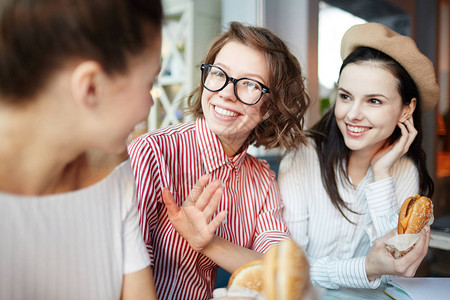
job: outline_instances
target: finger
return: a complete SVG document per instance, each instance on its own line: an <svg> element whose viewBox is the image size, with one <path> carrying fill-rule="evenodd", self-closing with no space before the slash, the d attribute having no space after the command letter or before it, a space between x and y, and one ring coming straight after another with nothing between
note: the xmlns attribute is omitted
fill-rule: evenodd
<svg viewBox="0 0 450 300"><path fill-rule="evenodd" d="M401 135L399 139L400 140L406 141L409 134L408 130L405 124L401 122L400 122L396 125L400 128L401 132Z"/></svg>
<svg viewBox="0 0 450 300"><path fill-rule="evenodd" d="M416 137L418 133L417 129L414 126L413 120L412 118L408 118L410 119L406 120L405 125L406 126L409 133L408 140L408 149Z"/></svg>
<svg viewBox="0 0 450 300"><path fill-rule="evenodd" d="M422 230L420 240L419 238L418 245L416 246L421 247L423 255L423 258L427 253L428 251L431 234L430 231L429 226L428 226Z"/></svg>
<svg viewBox="0 0 450 300"><path fill-rule="evenodd" d="M403 263L409 267L406 270L402 275L408 277L413 277L422 262L428 251L429 240L430 234L424 230L423 231L418 241L411 251L401 258L406 260Z"/></svg>
<svg viewBox="0 0 450 300"><path fill-rule="evenodd" d="M414 121L412 116L408 118L405 120L405 123L407 123L413 126L414 126Z"/></svg>
<svg viewBox="0 0 450 300"><path fill-rule="evenodd" d="M172 194L169 190L168 188L163 188L162 194L163 198L163 201L168 211L169 217L177 215L180 210L180 209L176 203L174 198Z"/></svg>
<svg viewBox="0 0 450 300"><path fill-rule="evenodd" d="M209 230L210 228L211 232L215 232L219 226L225 219L227 215L227 211L221 211L209 224Z"/></svg>
<svg viewBox="0 0 450 300"><path fill-rule="evenodd" d="M412 143L413 139L410 142L410 133L407 128L405 124L399 122L398 125L399 129L400 127L401 133L400 137L397 141L395 145L396 145L398 150L400 151L402 155L406 153L409 148L409 145Z"/></svg>
<svg viewBox="0 0 450 300"><path fill-rule="evenodd" d="M217 210L219 203L222 198L223 192L223 188L220 186L214 193L211 198L209 202L206 206L203 211L207 221L208 223L210 219Z"/></svg>
<svg viewBox="0 0 450 300"><path fill-rule="evenodd" d="M417 129L415 128L413 118L411 117L412 118L408 118L404 123L410 133L414 133L415 136L417 133Z"/></svg>
<svg viewBox="0 0 450 300"><path fill-rule="evenodd" d="M428 226L428 231L426 233L426 241L424 246L426 249L426 253L428 252L430 240L431 238L431 232L429 227Z"/></svg>
<svg viewBox="0 0 450 300"><path fill-rule="evenodd" d="M217 204L221 197L223 188L221 183L219 180L215 180L206 187L198 199L196 205L197 208L202 211L204 210L206 206L210 204L212 200L215 200ZM214 194L218 191L220 191L220 195L218 200L216 195Z"/></svg>
<svg viewBox="0 0 450 300"><path fill-rule="evenodd" d="M425 228L421 233L419 239L413 247L411 251L410 251L400 259L400 260L404 261L405 265L410 265L410 268L415 268L419 266L422 260L425 256L427 253L428 249L429 237L429 233L425 232Z"/></svg>
<svg viewBox="0 0 450 300"><path fill-rule="evenodd" d="M416 243L413 250L416 250L416 252L425 252L423 251L428 245L427 236L429 236L429 235L425 228L420 232L420 235L419 239Z"/></svg>
<svg viewBox="0 0 450 300"><path fill-rule="evenodd" d="M200 178L191 190L189 195L186 200L188 203L192 203L194 205L196 204L197 200L200 196L204 188L210 179L211 175L210 174L206 174L200 177Z"/></svg>

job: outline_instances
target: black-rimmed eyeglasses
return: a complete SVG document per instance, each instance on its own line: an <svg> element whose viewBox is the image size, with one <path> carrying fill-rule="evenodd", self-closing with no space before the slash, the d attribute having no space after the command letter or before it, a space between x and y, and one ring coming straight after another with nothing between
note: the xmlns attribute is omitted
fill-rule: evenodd
<svg viewBox="0 0 450 300"><path fill-rule="evenodd" d="M217 66L209 64L202 64L201 67L202 74L201 79L203 87L210 91L215 92L220 91L226 87L231 80L234 86L234 93L237 99L244 104L251 105L258 103L264 93L269 93L269 88L263 84L253 79L245 78L236 79L228 76L224 70Z"/></svg>

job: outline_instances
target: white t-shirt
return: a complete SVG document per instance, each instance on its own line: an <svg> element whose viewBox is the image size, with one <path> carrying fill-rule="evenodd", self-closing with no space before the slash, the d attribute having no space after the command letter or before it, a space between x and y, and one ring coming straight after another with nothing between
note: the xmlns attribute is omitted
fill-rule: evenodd
<svg viewBox="0 0 450 300"><path fill-rule="evenodd" d="M123 275L143 269L151 263L139 230L137 209L135 199L135 184L129 160L120 165L103 180L87 188L72 192L45 196L23 196L0 193L0 300L33 299L80 299L87 300L120 299Z"/></svg>

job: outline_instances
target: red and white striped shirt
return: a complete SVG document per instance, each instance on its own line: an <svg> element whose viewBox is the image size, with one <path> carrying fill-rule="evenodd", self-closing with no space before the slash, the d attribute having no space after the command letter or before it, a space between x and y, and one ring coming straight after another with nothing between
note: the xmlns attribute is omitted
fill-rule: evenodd
<svg viewBox="0 0 450 300"><path fill-rule="evenodd" d="M268 163L243 152L231 158L227 157L217 136L210 131L204 118L194 122L179 124L143 135L132 142L128 147L137 184L137 194L141 228L148 251L153 262L155 283L159 299L210 299L215 285L217 265L204 255L193 250L183 238L178 234L169 221L167 211L162 200L162 187L168 187L173 194L177 204L181 206L196 182L204 174L212 174L212 180L220 179L225 186L223 196L216 213L224 210L228 211L226 219L219 227L216 234L225 239L241 246L263 253L271 246L290 236L282 216L282 203L274 172L269 167Z"/></svg>

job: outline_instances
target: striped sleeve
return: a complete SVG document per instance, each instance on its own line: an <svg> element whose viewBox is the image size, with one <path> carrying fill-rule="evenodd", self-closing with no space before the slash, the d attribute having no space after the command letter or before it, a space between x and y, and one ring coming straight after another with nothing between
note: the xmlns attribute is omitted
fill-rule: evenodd
<svg viewBox="0 0 450 300"><path fill-rule="evenodd" d="M418 192L418 181L417 170L413 164L409 159L403 159L398 163L396 164L393 177L391 177L368 184L366 190L366 194L373 227L376 234L369 234L372 243L377 238L383 236L393 229L396 228L398 220L398 213L401 205L406 198L415 194ZM394 176L396 179L394 182Z"/></svg>
<svg viewBox="0 0 450 300"><path fill-rule="evenodd" d="M366 191L366 195L372 223L374 231L369 229L369 236L372 243L375 239L384 235L397 226L398 212L398 206L394 188L394 179L391 177L377 181L368 185Z"/></svg>
<svg viewBox="0 0 450 300"><path fill-rule="evenodd" d="M257 225L255 233L256 237L252 247L253 250L264 254L272 245L277 244L283 240L290 238L290 234L283 219L282 212L283 207L279 190L276 180L273 178L271 182L270 182L265 204L261 212L258 216Z"/></svg>
<svg viewBox="0 0 450 300"><path fill-rule="evenodd" d="M367 278L365 268L365 257L361 257L348 259L345 260L332 257L326 257L318 259L309 258L310 266L310 272L312 283L315 285L319 285L331 289L336 289L340 287L361 288L368 288L375 289L380 285L381 279L379 278L373 281L369 281Z"/></svg>
<svg viewBox="0 0 450 300"><path fill-rule="evenodd" d="M155 227L158 218L157 213L157 202L161 201L160 197L160 176L157 175L158 171L157 155L155 155L155 151L153 151L152 146L148 139L139 138L130 143L128 149L136 182L136 191L141 232L149 254L152 264L154 259L151 237L151 229Z"/></svg>
<svg viewBox="0 0 450 300"><path fill-rule="evenodd" d="M308 232L308 223L309 217L307 199L312 196L307 194L305 184L310 181L305 181L307 174L307 167L304 163L304 156L308 156L307 151L291 151L281 160L278 176L278 180L280 188L282 200L284 204L284 208L283 215L286 221L286 223L295 241L306 250L309 241Z"/></svg>
<svg viewBox="0 0 450 300"><path fill-rule="evenodd" d="M399 210L404 201L409 197L419 193L419 176L417 168L413 162L408 158L402 158L399 163L394 166L393 173L396 194L397 198L398 206L398 210Z"/></svg>

